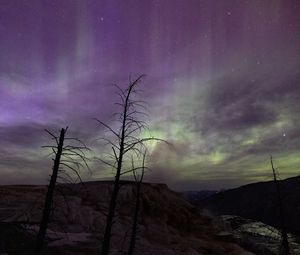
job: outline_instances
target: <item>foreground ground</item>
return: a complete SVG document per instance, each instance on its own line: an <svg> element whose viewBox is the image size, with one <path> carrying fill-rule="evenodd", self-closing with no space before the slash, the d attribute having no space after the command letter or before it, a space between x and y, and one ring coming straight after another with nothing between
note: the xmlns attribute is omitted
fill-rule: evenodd
<svg viewBox="0 0 300 255"><path fill-rule="evenodd" d="M156 254L167 255L171 254L198 255L214 254L219 255L231 254L236 255L247 255L254 254L241 247L238 240L229 232L233 229L224 221L204 214L183 199L181 195L168 189L165 184L143 184L141 200L141 206L135 255L143 254L147 255ZM48 254L87 254L91 255L99 253L104 230L107 207L112 187L111 182L90 182L83 185L79 184L75 185L60 186L56 191L55 201L53 205L53 211L48 233ZM24 254L31 249L41 216L41 211L46 190L45 186L2 186L0 190L1 244L2 253L15 254ZM130 237L135 193L135 187L133 183L123 182L120 193L112 238L111 254L126 254ZM28 224L17 224L23 222Z"/></svg>

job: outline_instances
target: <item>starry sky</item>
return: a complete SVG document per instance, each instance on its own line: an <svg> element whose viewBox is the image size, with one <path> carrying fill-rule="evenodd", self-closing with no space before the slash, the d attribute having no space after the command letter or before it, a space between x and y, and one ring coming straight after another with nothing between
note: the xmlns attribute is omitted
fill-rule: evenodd
<svg viewBox="0 0 300 255"><path fill-rule="evenodd" d="M93 151L91 158L104 154L107 150L97 138L107 134L92 118L98 118L111 125L116 100L114 83L124 88L128 85L128 77L146 74L140 86L145 90L140 97L148 103L149 125L152 134L173 144L172 149L163 143L151 143L148 161L149 169L145 180L166 183L172 188L180 190L229 188L252 182L269 180L271 176L269 153L273 156L281 178L300 174L300 17L300 1L292 0L109 0L1 0L0 12L0 184L31 183L47 183L52 163L47 150L40 147L51 142L44 129L57 133L61 127L69 126L70 135L81 138ZM95 160L90 160L91 173L83 173L84 180L99 180L111 178L114 173Z"/></svg>

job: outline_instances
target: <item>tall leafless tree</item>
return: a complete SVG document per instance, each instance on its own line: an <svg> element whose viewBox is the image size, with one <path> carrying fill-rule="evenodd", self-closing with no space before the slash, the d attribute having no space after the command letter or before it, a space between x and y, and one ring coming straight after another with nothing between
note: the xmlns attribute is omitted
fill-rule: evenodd
<svg viewBox="0 0 300 255"><path fill-rule="evenodd" d="M112 139L102 138L105 142L111 146L112 150L108 160L100 160L105 164L111 167L115 170L115 174L112 192L109 205L104 234L102 245L101 255L108 255L110 247L112 229L120 186L120 179L122 175L132 172L141 168L125 170L124 161L125 157L131 154L140 154L141 148L145 146L145 142L153 140L163 141L160 139L152 137L141 138L141 131L147 128L146 122L142 120L145 114L144 110L146 109L144 101L135 99L135 96L141 91L137 88L140 83L144 75L140 75L134 80L129 79L129 85L125 90L116 85L117 90L117 94L120 98L120 101L115 104L120 107L120 111L114 114L117 118L119 126L116 130L111 126L97 119L96 120L100 125L105 127L110 132L113 137Z"/></svg>
<svg viewBox="0 0 300 255"><path fill-rule="evenodd" d="M85 151L89 149L82 141L76 138L66 137L68 127L61 129L59 137L47 130L45 130L52 138L55 142L55 145L43 146L45 148L51 148L51 154L54 154L55 158L53 159L54 163L52 170L52 173L48 187L44 203L42 214L42 219L40 223L39 230L36 241L36 245L35 250L37 254L41 253L43 249L47 230L52 209L54 194L57 181L59 177L65 180L71 178L72 173L71 175L70 171L75 174L76 178L82 181L79 172L79 168L85 166L89 169L87 162L87 158L85 155ZM74 141L80 145L71 145L73 144L64 145L67 140ZM62 177L65 176L66 178Z"/></svg>
<svg viewBox="0 0 300 255"><path fill-rule="evenodd" d="M280 249L280 255L289 255L291 254L290 251L287 232L285 222L284 208L281 190L280 185L277 178L276 171L274 167L272 155L270 156L270 160L273 176L273 177L276 188L278 202L279 210L280 225L281 231L281 237L282 239Z"/></svg>

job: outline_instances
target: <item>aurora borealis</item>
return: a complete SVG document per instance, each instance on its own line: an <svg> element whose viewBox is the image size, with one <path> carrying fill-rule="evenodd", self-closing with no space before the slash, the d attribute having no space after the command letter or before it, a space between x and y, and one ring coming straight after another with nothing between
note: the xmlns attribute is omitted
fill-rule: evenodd
<svg viewBox="0 0 300 255"><path fill-rule="evenodd" d="M126 87L129 75L147 74L142 83L145 99L149 104L150 126L151 133L172 143L175 147L171 150L163 144L152 144L149 162L152 170L147 173L147 180L165 182L176 189L228 188L255 181L270 180L269 153L273 156L281 178L300 174L300 17L300 2L296 0L219 0L29 0L2 0L0 6L0 135L1 139L0 156L0 183L46 183L52 162L41 147L49 142L45 128L57 133L60 128L69 125L71 133L81 138L99 154L104 150L95 138L104 135L103 130L91 119L95 117L110 123L112 114L115 110L114 82ZM91 162L92 175L85 178L95 180L112 176L111 171L104 171L97 162Z"/></svg>

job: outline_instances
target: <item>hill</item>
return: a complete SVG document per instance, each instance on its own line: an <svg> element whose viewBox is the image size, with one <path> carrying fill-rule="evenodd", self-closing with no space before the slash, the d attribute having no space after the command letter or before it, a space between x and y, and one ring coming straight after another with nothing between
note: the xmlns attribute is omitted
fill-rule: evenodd
<svg viewBox="0 0 300 255"><path fill-rule="evenodd" d="M142 187L141 206L136 255L142 254L179 255L203 255L207 254L222 255L226 254L239 255L247 255L251 254L232 241L223 240L218 233L223 230L221 224L216 224L213 218L201 214L198 209L183 199L180 194L170 190L166 185L145 183ZM105 215L112 188L112 182L89 182L84 184L63 185L57 186L52 218L48 233L49 254L74 254L79 255L87 254L91 255L99 253L105 222ZM2 253L25 255L27 250L32 246L41 216L41 211L46 190L46 186L24 186L0 186L0 236ZM127 247L132 219L134 191L135 186L130 182L122 182L122 185L118 202L117 216L113 228L111 254L123 254Z"/></svg>
<svg viewBox="0 0 300 255"><path fill-rule="evenodd" d="M275 227L279 227L279 213L275 187L274 182L269 181L267 182L261 182L250 184L233 189L220 192L202 200L196 204L220 215L227 214L236 215L251 219L258 220ZM294 177L279 181L279 184L282 191L287 230L300 236L300 223L299 219L300 213L300 176Z"/></svg>

